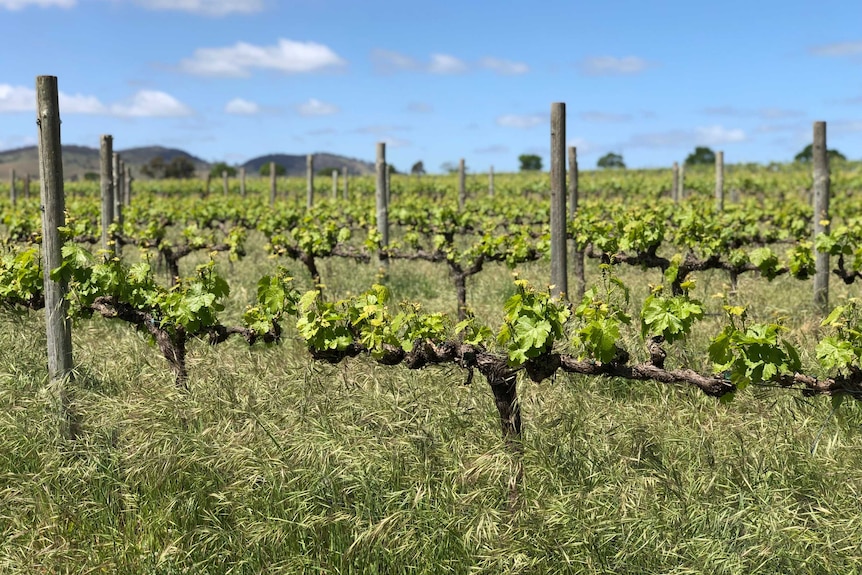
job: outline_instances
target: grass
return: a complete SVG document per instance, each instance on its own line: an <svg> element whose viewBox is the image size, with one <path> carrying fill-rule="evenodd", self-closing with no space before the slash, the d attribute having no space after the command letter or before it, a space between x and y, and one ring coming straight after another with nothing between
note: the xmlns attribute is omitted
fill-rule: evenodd
<svg viewBox="0 0 862 575"><path fill-rule="evenodd" d="M190 347L191 394L175 392L168 368L155 349L125 326L95 318L74 327L75 399L84 434L74 443L59 439L55 393L47 387L42 314L0 311L0 573L653 573L856 573L862 571L861 408L846 404L834 415L829 400L774 390L749 390L725 405L694 390L648 383L560 374L540 384L520 383L525 432L520 456L503 445L493 398L481 377L466 387L464 372L452 367L410 371L356 358L335 366L313 362L290 331L282 345L250 348L235 340L212 348L197 342ZM818 334L807 282L742 278L736 299L764 319L787 316L788 336L809 352ZM454 309L454 292L444 265L393 262L388 276L395 298L420 299L430 311ZM709 296L727 289L722 275L700 274L698 292L712 314L686 344L671 347L669 360L706 369L705 344L717 322L721 301ZM509 270L491 265L468 284L468 301L479 316L495 321L511 288ZM253 279L274 265L255 249L241 262L220 264L234 286L227 318L235 318L253 291ZM361 291L375 279L374 267L336 261L321 264L324 282L336 294ZM632 286L632 313L658 274L621 269L621 277ZM522 266L521 276L542 284L548 264ZM626 337L629 349L641 349L634 330Z"/></svg>

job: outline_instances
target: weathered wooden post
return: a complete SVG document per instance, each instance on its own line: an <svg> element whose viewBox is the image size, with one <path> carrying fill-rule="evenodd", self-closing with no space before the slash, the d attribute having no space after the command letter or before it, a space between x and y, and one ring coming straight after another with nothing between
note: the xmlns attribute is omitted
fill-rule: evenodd
<svg viewBox="0 0 862 575"><path fill-rule="evenodd" d="M124 167L125 183L125 187L124 202L126 206L130 206L132 197L132 188L134 179L132 173L131 167Z"/></svg>
<svg viewBox="0 0 862 575"><path fill-rule="evenodd" d="M568 148L569 172L569 200L568 204L569 214L569 219L574 220L577 216L579 200L579 193L578 182L579 176L576 147L572 146ZM576 290L577 302L581 301L585 293L585 255L583 251L579 250L573 239L573 271L577 285Z"/></svg>
<svg viewBox="0 0 862 575"><path fill-rule="evenodd" d="M121 207L127 206L126 195L127 191L126 186L126 165L121 155L120 160L119 171L117 175L116 174L118 189L117 200Z"/></svg>
<svg viewBox="0 0 862 575"><path fill-rule="evenodd" d="M550 220L551 236L550 254L551 258L551 293L556 296L567 297L568 292L567 277L566 190L566 136L565 103L561 102L553 102L551 106L551 166L550 170L551 190Z"/></svg>
<svg viewBox="0 0 862 575"><path fill-rule="evenodd" d="M314 198L314 188L313 155L309 154L307 157L307 208L311 208L313 206Z"/></svg>
<svg viewBox="0 0 862 575"><path fill-rule="evenodd" d="M679 166L677 162L674 162L672 168L672 174L671 197L674 202L679 202Z"/></svg>
<svg viewBox="0 0 862 575"><path fill-rule="evenodd" d="M16 205L17 198L16 181L16 172L12 168L10 178L10 202L13 207Z"/></svg>
<svg viewBox="0 0 862 575"><path fill-rule="evenodd" d="M335 168L333 168L332 173L332 199L335 200L337 199L338 183L338 170Z"/></svg>
<svg viewBox="0 0 862 575"><path fill-rule="evenodd" d="M112 221L122 225L123 222L122 209L121 168L121 159L119 153L113 152L112 155L113 162L112 167L112 189L113 211L113 217ZM117 246L115 244L115 251L119 251Z"/></svg>
<svg viewBox="0 0 862 575"><path fill-rule="evenodd" d="M347 166L342 167L343 183L343 199L346 200L348 199L349 186L348 181L348 170Z"/></svg>
<svg viewBox="0 0 862 575"><path fill-rule="evenodd" d="M391 167L387 164L386 177L386 196L387 208L391 203L391 175L392 177Z"/></svg>
<svg viewBox="0 0 862 575"><path fill-rule="evenodd" d="M276 176L276 166L275 162L271 161L269 165L270 175L270 207L275 205L277 189Z"/></svg>
<svg viewBox="0 0 862 575"><path fill-rule="evenodd" d="M717 151L715 159L715 204L717 212L722 212L724 208L724 156L723 151Z"/></svg>
<svg viewBox="0 0 862 575"><path fill-rule="evenodd" d="M47 352L49 379L58 389L62 436L68 439L74 439L78 432L72 408L72 394L67 385L73 377L72 366L71 323L67 316L66 285L49 277L52 271L62 264L62 242L58 228L65 225L65 208L57 79L53 76L38 76L36 80L39 169L41 185L43 274L47 343Z"/></svg>
<svg viewBox="0 0 862 575"><path fill-rule="evenodd" d="M494 171L494 167L495 166L491 165L489 171L489 197L493 197L495 193Z"/></svg>
<svg viewBox="0 0 862 575"><path fill-rule="evenodd" d="M830 185L830 179L827 149L826 122L818 121L813 124L813 206L814 210L813 233L813 240L821 233L827 234L830 232L829 215ZM822 312L826 312L828 308L829 264L829 252L822 252L815 249L814 303Z"/></svg>
<svg viewBox="0 0 862 575"><path fill-rule="evenodd" d="M113 152L111 135L102 135L100 139L100 180L102 213L101 214L102 235L101 237L102 249L107 250L114 251L114 245L112 239L109 235L109 227L113 221L114 217L113 210L114 206L113 197L113 177L112 162Z"/></svg>
<svg viewBox="0 0 862 575"><path fill-rule="evenodd" d="M463 211L465 207L466 199L466 188L465 161L462 157L459 162L459 167L458 171L459 179L459 210Z"/></svg>
<svg viewBox="0 0 862 575"><path fill-rule="evenodd" d="M26 199L30 199L31 177L30 173L25 173L23 184L23 194Z"/></svg>
<svg viewBox="0 0 862 575"><path fill-rule="evenodd" d="M223 191L223 195L228 197L229 193L229 181L228 174L227 170L222 170L221 177L222 175Z"/></svg>
<svg viewBox="0 0 862 575"><path fill-rule="evenodd" d="M678 200L683 200L685 197L685 164L683 163L679 165L679 181L678 196Z"/></svg>
<svg viewBox="0 0 862 575"><path fill-rule="evenodd" d="M380 243L382 248L387 248L389 236L388 217L388 207L386 191L386 174L387 170L386 157L386 147L385 142L378 142L376 148L376 206L377 228L381 238ZM380 269L384 272L388 270L388 258L381 250L378 254L378 262Z"/></svg>
<svg viewBox="0 0 862 575"><path fill-rule="evenodd" d="M246 171L245 167L239 167L240 189L240 196L244 198L246 194Z"/></svg>

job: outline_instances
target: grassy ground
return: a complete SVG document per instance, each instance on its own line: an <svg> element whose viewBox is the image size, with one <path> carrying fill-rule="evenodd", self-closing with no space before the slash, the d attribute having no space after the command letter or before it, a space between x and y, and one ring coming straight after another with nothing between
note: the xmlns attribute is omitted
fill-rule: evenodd
<svg viewBox="0 0 862 575"><path fill-rule="evenodd" d="M76 402L84 433L77 442L59 439L55 395L47 388L42 314L0 311L0 573L849 573L862 572L861 409L846 404L833 416L829 399L771 390L747 391L726 405L691 389L561 374L549 382L519 384L525 428L521 455L504 447L490 390L479 376L469 387L458 368L433 368L416 372L355 358L336 366L314 363L292 334L279 346L249 348L236 340L213 348L196 342L190 348L191 394L176 393L167 365L154 348L127 327L96 318L75 326ZM735 299L763 318L786 317L792 339L809 352L819 324L810 307L810 282L744 278ZM389 280L395 299L419 299L431 310L454 310L454 293L443 265L395 262ZM469 284L469 303L481 317L496 319L511 288L509 269L491 267ZM252 249L248 258L222 270L232 279L231 319L250 298L254 279L274 264ZM321 264L323 279L336 294L361 291L375 279L372 267L337 261ZM720 317L710 317L687 344L670 347L669 362L706 369L706 339ZM700 274L698 292L716 315L722 302L709 296L728 290L723 275ZM633 287L633 313L657 274L623 269L620 276ZM547 264L522 267L520 274L541 284ZM629 348L643 355L634 331L626 337Z"/></svg>

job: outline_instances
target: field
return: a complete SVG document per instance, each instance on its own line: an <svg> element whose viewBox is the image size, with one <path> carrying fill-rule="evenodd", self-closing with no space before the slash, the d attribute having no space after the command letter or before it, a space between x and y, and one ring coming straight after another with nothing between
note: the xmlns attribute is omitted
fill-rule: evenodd
<svg viewBox="0 0 862 575"><path fill-rule="evenodd" d="M73 301L74 441L61 435L59 390L48 383L44 312L7 292L0 311L0 573L862 573L861 412L849 383L840 394L783 386L779 377L738 377L738 364L717 371L707 349L744 307L746 325L781 325L780 334L799 354L800 372L823 380L860 363L823 360L820 342L857 326L821 326L824 314L812 301L812 282L797 265L811 228L785 233L804 208L811 175L803 170L740 170L728 172L728 214L771 213L744 234L734 283L724 267L690 271L680 296L703 306L702 318L665 346L668 367L731 379L738 390L720 399L682 382L671 384L553 370L538 382L518 368L518 402L523 420L520 436L501 434L501 419L486 378L451 361L414 370L380 361L399 339L367 330L363 352L334 363L313 359L308 332L284 309L258 319L255 345L233 336L215 345L189 336L185 388L146 332ZM613 366L582 333L591 323L572 306L561 338L524 347L497 337L508 316L504 304L520 292L512 274L527 282L524 295L547 293L549 273L543 225L528 221L529 233L501 225L496 235L521 238L506 246L476 248L483 220L457 219L448 261L406 257L431 249L445 221L413 221L413 204L458 206L455 178L425 176L420 180L394 177L389 212L394 249L385 273L374 262L373 181L351 180L351 201L330 201L329 181L320 182L311 223L296 218L280 228L266 214L305 211L305 181L284 180L274 209L268 208L268 181L249 181L248 198L200 197L201 182L140 183L118 236L141 240L123 247L124 266L150 262L153 281L169 289L158 252L195 245L177 264L184 279L217 272L230 286L214 324L239 326L251 305L263 309L258 280L282 267L300 296L317 286L295 250L313 253L325 300L306 309L317 321L326 303L355 300L379 281L391 292L389 324L402 301L422 304L422 313L447 315L439 334L454 339L459 305L451 271L484 257L481 271L466 278L467 330L486 326L494 333L477 344L504 358L522 352L546 360L553 352ZM605 221L608 210L659 205L669 224L650 211L645 224L604 230L619 241L602 251L621 255L617 264L602 269L600 253L586 259L586 284L608 309L633 317L613 343L629 351L632 365L650 361L640 321L646 299L670 294L674 278L647 263L628 265L654 228L662 230L652 254L670 260L675 253L707 252L674 239L683 209L711 209L712 172L690 170L687 197L676 205L667 200L668 172L584 173L581 179L583 220ZM547 176L498 176L495 200L487 200L487 176L475 175L468 181L468 215L493 202L504 219L546 211ZM833 170L834 242L850 243L858 211L852 197L862 189L859 166ZM0 204L6 273L14 256L31 246L36 201ZM95 252L98 216L97 185L69 184L69 212L77 244ZM291 230L325 230L330 219L354 234L329 243ZM832 279L830 303L847 306L858 285ZM172 220L164 237L154 237L145 224L161 213ZM255 212L238 249L230 233ZM262 343L273 321L283 329L279 342ZM163 297L197 290L190 279ZM852 283L854 250L849 251L845 270ZM716 247L722 263L737 252ZM575 226L573 236L603 231ZM757 251L772 245L777 261Z"/></svg>

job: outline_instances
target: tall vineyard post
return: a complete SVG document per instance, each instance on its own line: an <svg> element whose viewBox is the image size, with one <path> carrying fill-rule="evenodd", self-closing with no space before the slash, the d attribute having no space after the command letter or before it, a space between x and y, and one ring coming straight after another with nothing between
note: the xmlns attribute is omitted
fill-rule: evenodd
<svg viewBox="0 0 862 575"><path fill-rule="evenodd" d="M337 200L338 182L338 170L333 168L332 173L332 199L333 201Z"/></svg>
<svg viewBox="0 0 862 575"><path fill-rule="evenodd" d="M206 175L205 182L204 197L209 197L211 189L212 176L212 172L208 172Z"/></svg>
<svg viewBox="0 0 862 575"><path fill-rule="evenodd" d="M494 167L495 166L491 165L489 171L489 197L494 197L495 191L495 184Z"/></svg>
<svg viewBox="0 0 862 575"><path fill-rule="evenodd" d="M119 181L120 188L119 201L121 208L128 205L126 198L127 196L127 168L125 162L121 156L120 163L120 169L119 173L117 177Z"/></svg>
<svg viewBox="0 0 862 575"><path fill-rule="evenodd" d="M377 227L380 238L380 242L382 250L378 253L378 264L383 272L388 271L388 259L383 252L389 245L388 206L386 188L386 174L387 170L386 157L386 146L384 142L378 142L376 146L376 211Z"/></svg>
<svg viewBox="0 0 862 575"><path fill-rule="evenodd" d="M23 195L25 199L29 199L30 197L31 177L29 173L25 173L23 181Z"/></svg>
<svg viewBox="0 0 862 575"><path fill-rule="evenodd" d="M347 166L343 166L342 170L343 174L343 199L346 201L348 198L349 185L348 182L348 170Z"/></svg>
<svg viewBox="0 0 862 575"><path fill-rule="evenodd" d="M461 158L459 162L458 174L459 180L459 210L462 211L464 210L466 201L466 176L465 159Z"/></svg>
<svg viewBox="0 0 862 575"><path fill-rule="evenodd" d="M126 206L130 206L132 197L132 188L134 179L130 167L124 166L125 186L124 202Z"/></svg>
<svg viewBox="0 0 862 575"><path fill-rule="evenodd" d="M723 151L717 151L715 158L715 201L716 211L720 213L724 210L724 155Z"/></svg>
<svg viewBox="0 0 862 575"><path fill-rule="evenodd" d="M672 168L671 198L675 202L679 202L679 166L678 162L674 162Z"/></svg>
<svg viewBox="0 0 862 575"><path fill-rule="evenodd" d="M246 167L239 167L240 192L240 196L244 198L246 194Z"/></svg>
<svg viewBox="0 0 862 575"><path fill-rule="evenodd" d="M113 220L113 209L114 205L113 198L113 172L112 174L113 139L111 135L102 135L100 139L100 180L101 202L101 239L102 249L113 251L113 242L110 242L109 233L109 227Z"/></svg>
<svg viewBox="0 0 862 575"><path fill-rule="evenodd" d="M54 281L50 276L51 271L62 264L62 242L58 228L65 225L65 208L57 78L53 76L38 76L36 80L39 167L41 184L43 273L49 379L58 388L60 416L60 432L63 437L73 439L77 434L72 408L72 395L68 388L72 375L71 321L68 317L66 297L67 286L62 282Z"/></svg>
<svg viewBox="0 0 862 575"><path fill-rule="evenodd" d="M553 287L551 293L563 297L568 297L567 259L566 192L566 143L565 102L555 102L551 104L550 163L551 198L550 213L551 243L551 273L550 282Z"/></svg>
<svg viewBox="0 0 862 575"><path fill-rule="evenodd" d="M276 167L275 162L269 162L270 188L270 207L275 205L277 189L276 172Z"/></svg>
<svg viewBox="0 0 862 575"><path fill-rule="evenodd" d="M569 220L574 220L577 216L579 198L578 179L579 175L577 159L577 148L573 146L568 148L569 174L569 199L568 203L569 215ZM574 239L572 252L573 258L573 272L577 283L576 294L576 302L582 300L585 293L586 286L585 273L585 256L584 252L578 249Z"/></svg>
<svg viewBox="0 0 862 575"><path fill-rule="evenodd" d="M17 198L16 189L16 173L14 169L12 169L10 175L10 196L9 196L12 207L16 205Z"/></svg>
<svg viewBox="0 0 862 575"><path fill-rule="evenodd" d="M223 194L224 196L228 196L229 192L229 181L228 174L227 170L222 170L222 172Z"/></svg>
<svg viewBox="0 0 862 575"><path fill-rule="evenodd" d="M820 233L828 234L830 230L829 220L830 178L827 150L826 121L816 121L813 126L813 143L812 148L813 158L813 237L816 238ZM829 252L822 252L815 249L814 303L823 312L827 311L828 305L829 269Z"/></svg>
<svg viewBox="0 0 862 575"><path fill-rule="evenodd" d="M314 158L313 154L308 154L306 159L307 185L307 200L306 205L308 209L312 208L314 201Z"/></svg>
<svg viewBox="0 0 862 575"><path fill-rule="evenodd" d="M122 225L123 221L122 210L122 184L121 157L119 153L113 151L112 182L113 218L112 221ZM115 246L115 250L119 251L119 246Z"/></svg>
<svg viewBox="0 0 862 575"><path fill-rule="evenodd" d="M683 200L685 197L685 163L679 164L679 181L678 196L678 200Z"/></svg>

